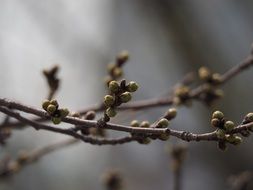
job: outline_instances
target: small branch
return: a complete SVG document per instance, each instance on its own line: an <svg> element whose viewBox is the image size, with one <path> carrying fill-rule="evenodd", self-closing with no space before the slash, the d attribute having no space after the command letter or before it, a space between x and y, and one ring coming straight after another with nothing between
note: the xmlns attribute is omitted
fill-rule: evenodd
<svg viewBox="0 0 253 190"><path fill-rule="evenodd" d="M118 110L138 110L142 109L158 107L167 106L173 105L173 96L168 97L154 98L153 98L145 100L141 100L137 101L118 107ZM221 85L230 80L237 75L248 68L253 65L253 57L251 53L242 63L233 67L228 71L224 73L221 77L222 77L221 83L218 85ZM205 92L204 84L199 86L191 90L190 93L189 99L201 100L200 95ZM78 111L82 116L84 114L91 110L98 112L104 111L105 108L103 104L99 104L97 105L91 106L86 108L86 109ZM12 122L4 126L0 124L0 128L5 127L16 127L23 126L23 124L19 122ZM46 121L49 119L47 118L38 118L34 120L38 122ZM181 82L186 82L190 81L187 77Z"/></svg>
<svg viewBox="0 0 253 190"><path fill-rule="evenodd" d="M182 188L182 169L183 163L185 159L187 149L186 146L180 145L176 145L172 147L171 150L170 155L171 153L171 164L174 177L174 190L181 190Z"/></svg>
<svg viewBox="0 0 253 190"><path fill-rule="evenodd" d="M1 163L2 167L0 167L0 178L6 177L12 175L16 173L26 166L31 164L37 161L43 157L44 156L54 151L56 151L69 146L77 143L80 140L74 139L70 139L48 145L38 149L34 150L30 152L21 152L16 160L11 160L9 159L6 163L6 160L4 158ZM14 165L17 167L12 167Z"/></svg>
<svg viewBox="0 0 253 190"><path fill-rule="evenodd" d="M134 127L122 125L107 123L103 128L108 129L119 131L148 135L155 134L169 134L182 140L187 141L217 141L219 140L217 136L215 130L214 132L199 134L190 133L190 132L174 130L167 128L162 129L158 128L146 128ZM77 133L70 129L64 129L55 127L48 125L41 124L23 117L18 113L11 110L7 108L0 106L0 111L10 116L15 118L20 121L29 125L30 125L36 129L41 129L64 134L69 135L88 143L100 145L105 144L120 144L136 140L132 137L126 137L122 139L113 139L107 140L109 139L100 140L89 137L83 136ZM37 110L33 108L13 102L8 101L4 99L0 99L0 105L6 105L18 110L23 111L47 118L50 117L43 111ZM98 122L96 121L85 120L72 117L65 117L62 121L70 124L77 125L82 128L93 127L100 127ZM253 126L253 122L241 125L239 125L230 132L230 134L240 133L241 131L250 130Z"/></svg>

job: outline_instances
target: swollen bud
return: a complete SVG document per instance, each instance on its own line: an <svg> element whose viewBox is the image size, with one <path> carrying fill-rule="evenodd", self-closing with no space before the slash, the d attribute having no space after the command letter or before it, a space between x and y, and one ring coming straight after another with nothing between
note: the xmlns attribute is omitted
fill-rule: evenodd
<svg viewBox="0 0 253 190"><path fill-rule="evenodd" d="M57 117L52 117L51 119L53 123L57 125L58 124L60 124L61 120L61 118Z"/></svg>
<svg viewBox="0 0 253 190"><path fill-rule="evenodd" d="M111 81L110 83L109 81L109 86L108 87L110 91L114 93L118 92L120 88L119 84L115 81Z"/></svg>
<svg viewBox="0 0 253 190"><path fill-rule="evenodd" d="M211 73L209 69L205 67L201 67L200 69L199 67L198 75L199 73L199 78L202 80L206 81L210 79L211 77Z"/></svg>
<svg viewBox="0 0 253 190"><path fill-rule="evenodd" d="M113 96L109 95L106 95L104 98L104 103L106 107L110 107L114 104L115 100Z"/></svg>
<svg viewBox="0 0 253 190"><path fill-rule="evenodd" d="M166 118L162 118L162 119L158 121L157 126L159 128L164 128L168 127L169 123L169 122Z"/></svg>
<svg viewBox="0 0 253 190"><path fill-rule="evenodd" d="M176 117L177 113L177 110L175 108L171 108L166 112L165 117L166 119L170 120Z"/></svg>
<svg viewBox="0 0 253 190"><path fill-rule="evenodd" d="M234 122L230 121L226 121L224 125L225 130L229 132L229 131L233 130L235 126Z"/></svg>
<svg viewBox="0 0 253 190"><path fill-rule="evenodd" d="M220 129L219 128L216 132L217 138L222 139L226 138L225 137L225 133L226 134L224 130Z"/></svg>
<svg viewBox="0 0 253 190"><path fill-rule="evenodd" d="M69 112L70 111L66 108L62 109L59 109L60 114L61 118L66 118L64 117L68 116Z"/></svg>
<svg viewBox="0 0 253 190"><path fill-rule="evenodd" d="M222 120L224 118L224 114L220 111L216 111L212 114L212 118L216 118L220 120Z"/></svg>
<svg viewBox="0 0 253 190"><path fill-rule="evenodd" d="M127 86L127 91L132 92L138 91L137 90L139 87L137 83L133 81L129 82L129 84Z"/></svg>
<svg viewBox="0 0 253 190"><path fill-rule="evenodd" d="M55 106L58 107L59 105L57 100L54 99L50 101L50 105L51 104Z"/></svg>
<svg viewBox="0 0 253 190"><path fill-rule="evenodd" d="M55 113L56 109L57 109L55 105L50 104L47 108L47 112L50 114L51 114Z"/></svg>
<svg viewBox="0 0 253 190"><path fill-rule="evenodd" d="M133 127L139 127L140 125L138 121L137 120L133 120L130 125Z"/></svg>
<svg viewBox="0 0 253 190"><path fill-rule="evenodd" d="M121 102L126 103L130 101L132 97L130 93L129 92L126 92L122 93L119 97L121 101Z"/></svg>
<svg viewBox="0 0 253 190"><path fill-rule="evenodd" d="M117 113L115 109L111 107L110 107L106 109L106 113L108 117L115 117Z"/></svg>
<svg viewBox="0 0 253 190"><path fill-rule="evenodd" d="M140 127L145 128L149 128L150 127L150 123L147 121L143 121L142 123L141 121Z"/></svg>
<svg viewBox="0 0 253 190"><path fill-rule="evenodd" d="M211 125L216 128L220 128L219 127L221 123L219 119L215 118L211 120Z"/></svg>
<svg viewBox="0 0 253 190"><path fill-rule="evenodd" d="M44 100L42 103L42 108L46 111L47 111L47 107L50 105L50 101L48 100Z"/></svg>

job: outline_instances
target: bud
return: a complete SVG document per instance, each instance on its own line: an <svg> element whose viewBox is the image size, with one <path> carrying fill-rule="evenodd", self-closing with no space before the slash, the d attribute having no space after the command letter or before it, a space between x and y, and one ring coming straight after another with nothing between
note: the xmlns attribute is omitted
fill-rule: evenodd
<svg viewBox="0 0 253 190"><path fill-rule="evenodd" d="M109 95L106 95L104 98L104 103L106 107L110 107L114 104L115 100L113 96Z"/></svg>
<svg viewBox="0 0 253 190"><path fill-rule="evenodd" d="M57 109L55 105L50 104L47 108L47 112L50 114L54 114L56 110Z"/></svg>
<svg viewBox="0 0 253 190"><path fill-rule="evenodd" d="M64 117L68 116L69 112L70 111L66 108L62 109L59 109L61 119L62 118L66 118Z"/></svg>
<svg viewBox="0 0 253 190"><path fill-rule="evenodd" d="M107 66L107 69L110 74L116 67L117 66L113 63L109 63Z"/></svg>
<svg viewBox="0 0 253 190"><path fill-rule="evenodd" d="M241 137L237 136L236 135L233 143L234 145L238 145L242 143L242 141L243 141Z"/></svg>
<svg viewBox="0 0 253 190"><path fill-rule="evenodd" d="M212 81L216 84L218 84L222 82L222 78L220 74L218 73L214 73L212 76Z"/></svg>
<svg viewBox="0 0 253 190"><path fill-rule="evenodd" d="M212 118L216 118L220 120L222 120L224 118L224 114L220 111L216 111L212 114Z"/></svg>
<svg viewBox="0 0 253 190"><path fill-rule="evenodd" d="M114 93L118 92L120 88L118 83L115 81L111 81L109 84L109 90L113 93Z"/></svg>
<svg viewBox="0 0 253 190"><path fill-rule="evenodd" d="M149 128L150 127L150 123L147 121L143 121L142 123L141 121L140 127L145 128Z"/></svg>
<svg viewBox="0 0 253 190"><path fill-rule="evenodd" d="M177 110L175 108L171 108L166 112L165 117L166 119L170 120L176 117L177 113Z"/></svg>
<svg viewBox="0 0 253 190"><path fill-rule="evenodd" d="M245 118L246 123L248 123L253 122L253 113L248 113Z"/></svg>
<svg viewBox="0 0 253 190"><path fill-rule="evenodd" d="M55 105L57 108L59 106L58 101L54 99L50 101L50 104Z"/></svg>
<svg viewBox="0 0 253 190"><path fill-rule="evenodd" d="M61 118L57 117L52 117L51 119L52 121L55 125L60 124L61 120Z"/></svg>
<svg viewBox="0 0 253 190"><path fill-rule="evenodd" d="M137 120L133 120L131 123L131 126L134 127L139 127L140 125L138 121Z"/></svg>
<svg viewBox="0 0 253 190"><path fill-rule="evenodd" d="M175 94L175 95L181 98L187 98L189 94L190 90L189 87L185 86L181 86L177 88L176 87Z"/></svg>
<svg viewBox="0 0 253 190"><path fill-rule="evenodd" d="M122 93L119 97L121 102L126 103L130 101L132 97L130 93L129 92L126 92Z"/></svg>
<svg viewBox="0 0 253 190"><path fill-rule="evenodd" d="M162 119L158 121L157 126L159 128L164 128L168 127L169 123L169 122L166 118L162 118Z"/></svg>
<svg viewBox="0 0 253 190"><path fill-rule="evenodd" d="M117 113L115 109L111 107L110 107L106 109L106 113L108 117L115 117Z"/></svg>
<svg viewBox="0 0 253 190"><path fill-rule="evenodd" d="M229 132L230 131L233 129L234 129L235 125L234 122L230 121L226 121L224 125L225 130Z"/></svg>
<svg viewBox="0 0 253 190"><path fill-rule="evenodd" d="M211 73L209 69L205 67L201 67L200 69L199 67L198 75L199 73L199 78L202 80L206 81L210 79L211 77Z"/></svg>
<svg viewBox="0 0 253 190"><path fill-rule="evenodd" d="M140 144L150 144L151 143L151 139L149 138L144 138L138 141Z"/></svg>
<svg viewBox="0 0 253 190"><path fill-rule="evenodd" d="M139 87L137 83L133 81L132 81L128 83L127 87L127 91L132 92L138 91L137 90Z"/></svg>
<svg viewBox="0 0 253 190"><path fill-rule="evenodd" d="M237 136L231 135L226 135L225 138L226 136L226 141L232 144L234 143L236 138L235 137Z"/></svg>
<svg viewBox="0 0 253 190"><path fill-rule="evenodd" d="M46 111L47 111L47 107L50 105L50 101L48 100L44 100L42 103L42 108Z"/></svg>
<svg viewBox="0 0 253 190"><path fill-rule="evenodd" d="M158 138L163 141L167 141L170 137L170 135L168 134L164 134L166 133L159 135Z"/></svg>
<svg viewBox="0 0 253 190"><path fill-rule="evenodd" d="M224 139L225 135L226 134L224 130L220 129L219 128L216 132L217 138L222 139Z"/></svg>
<svg viewBox="0 0 253 190"><path fill-rule="evenodd" d="M93 111L89 111L85 114L84 118L87 120L91 120L95 119L96 115L97 114Z"/></svg>
<svg viewBox="0 0 253 190"><path fill-rule="evenodd" d="M120 66L127 61L128 61L129 57L129 55L128 51L125 51L125 50L121 52L117 57L117 64Z"/></svg>
<svg viewBox="0 0 253 190"><path fill-rule="evenodd" d="M221 124L221 121L219 119L215 118L211 120L211 125L214 127L219 128Z"/></svg>
<svg viewBox="0 0 253 190"><path fill-rule="evenodd" d="M113 71L112 75L114 76L112 77L119 78L123 75L123 71L120 67L116 67Z"/></svg>

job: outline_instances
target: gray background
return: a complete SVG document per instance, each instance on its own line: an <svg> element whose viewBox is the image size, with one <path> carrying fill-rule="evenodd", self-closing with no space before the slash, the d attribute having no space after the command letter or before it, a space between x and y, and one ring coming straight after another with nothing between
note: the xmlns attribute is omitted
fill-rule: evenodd
<svg viewBox="0 0 253 190"><path fill-rule="evenodd" d="M100 101L104 93L104 87L102 81L107 63L111 61L118 52L124 49L130 50L131 59L125 67L125 75L127 79L139 81L141 88L135 95L135 100L159 96L168 90L189 71L193 71L205 64L216 71L223 72L241 61L248 53L252 41L253 27L252 19L253 2L249 0L242 1L230 0L192 0L172 1L130 0L126 1L118 0L79 0L75 1L63 0L45 0L41 1L29 0L0 0L0 96L5 97L38 107L46 95L47 87L41 73L42 69L56 63L62 65L59 75L62 80L62 84L57 96L58 101L72 110L76 110ZM106 146L100 147L82 143L48 155L38 162L27 167L15 176L4 181L0 181L0 189L6 190L59 189L103 189L100 179L101 174L108 168L120 168L125 178L125 189L163 190L172 188L172 177L169 167L169 157L164 151L164 142L154 142L148 146L143 146L135 143L119 146ZM199 189L229 189L226 182L227 176L246 170L253 170L252 136L239 147L230 147L226 153L220 152L212 142L198 143L189 143L189 152L184 166L183 181L184 189L192 190ZM210 109L197 102L192 108L180 108L178 117L173 123L171 127L196 132L205 132L211 130L209 123L211 111L217 109L223 110L227 117L239 123L244 115L252 110L252 69L230 81L224 86L225 97ZM44 132L36 132L32 129L28 128L22 131L15 131L7 146L0 148L0 158L8 152L15 156L18 149L32 149L65 139L65 136ZM127 124L131 119L136 118L154 121L165 109L152 109L146 112L130 113L126 112L119 115L114 121ZM178 142L173 138L171 142Z"/></svg>

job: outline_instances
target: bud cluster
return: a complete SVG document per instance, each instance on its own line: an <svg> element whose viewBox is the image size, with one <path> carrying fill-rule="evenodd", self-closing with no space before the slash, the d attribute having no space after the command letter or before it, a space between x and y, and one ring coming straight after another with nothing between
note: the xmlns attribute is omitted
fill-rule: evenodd
<svg viewBox="0 0 253 190"><path fill-rule="evenodd" d="M198 71L199 78L203 81L208 83L216 85L216 84L220 84L222 82L222 78L220 74L219 73L215 73L211 72L209 68L205 67L200 67Z"/></svg>
<svg viewBox="0 0 253 190"><path fill-rule="evenodd" d="M191 101L189 97L190 97L190 89L189 87L184 85L179 85L181 86L177 86L174 91L174 98L173 100L174 104L178 105L183 104L190 106L191 105Z"/></svg>
<svg viewBox="0 0 253 190"><path fill-rule="evenodd" d="M152 125L147 121L144 121L140 122L136 120L134 120L131 122L131 126L134 127L151 128L167 128L169 125L171 120L175 118L177 114L177 110L174 108L170 108L165 114L165 115ZM151 142L151 139L155 140L158 139L163 141L167 141L169 139L170 135L168 134L162 134L158 135L152 134L153 135L144 136L139 134L135 134L133 133L132 135L140 137L140 139L138 142L141 144L147 144Z"/></svg>
<svg viewBox="0 0 253 190"><path fill-rule="evenodd" d="M122 77L123 73L122 66L128 61L129 57L129 53L126 51L122 51L116 58L115 62L113 63L108 64L107 69L109 75L106 77L105 81L107 85L112 81L115 80L120 79L118 78Z"/></svg>
<svg viewBox="0 0 253 190"><path fill-rule="evenodd" d="M220 98L224 95L222 90L218 88L216 86L222 82L222 76L218 73L214 73L210 71L211 70L206 67L201 67L200 69L199 67L198 73L200 80L201 80L206 83L203 85L203 89L205 93L202 94L201 98L209 105L210 105L216 100Z"/></svg>
<svg viewBox="0 0 253 190"><path fill-rule="evenodd" d="M136 82L132 81L127 84L125 80L123 80L119 83L116 81L111 81L108 86L109 90L109 94L104 97L104 104L106 108L105 114L110 118L113 117L115 117L117 113L116 111L116 107L120 106L122 103L126 103L130 101L132 98L132 97L131 93L137 91L138 87L138 85Z"/></svg>
<svg viewBox="0 0 253 190"><path fill-rule="evenodd" d="M218 139L219 139L218 143L218 147L222 150L226 150L226 143L229 143L234 145L238 145L242 142L242 138L240 136L231 133L232 131L235 127L235 125L233 121L226 120L223 113L220 111L216 111L212 113L211 125L216 128L217 128L216 133Z"/></svg>
<svg viewBox="0 0 253 190"><path fill-rule="evenodd" d="M42 108L51 116L51 119L54 124L58 124L60 123L62 118L64 118L69 114L69 110L66 108L59 109L59 105L57 101L58 100L54 100L48 101L50 100L44 100L42 104Z"/></svg>

